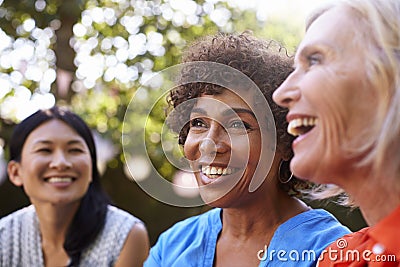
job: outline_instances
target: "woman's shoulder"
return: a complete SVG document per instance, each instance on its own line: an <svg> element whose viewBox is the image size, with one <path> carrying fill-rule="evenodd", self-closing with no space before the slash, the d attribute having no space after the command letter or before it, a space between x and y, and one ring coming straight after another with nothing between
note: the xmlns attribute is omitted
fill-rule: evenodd
<svg viewBox="0 0 400 267"><path fill-rule="evenodd" d="M337 238L342 236L351 232L347 227L342 224L329 212L323 209L312 209L302 213L292 218L292 224L289 223L289 227L292 227L293 231L302 232L307 232L310 238L314 236L317 240L325 238L330 240L333 238Z"/></svg>
<svg viewBox="0 0 400 267"><path fill-rule="evenodd" d="M172 244L176 243L182 245L188 243L199 242L201 243L205 241L205 239L218 234L222 227L222 224L220 218L220 213L221 209L215 208L199 215L193 216L183 220L176 223L166 230L159 236L156 246L163 246L167 244Z"/></svg>
<svg viewBox="0 0 400 267"><path fill-rule="evenodd" d="M197 262L204 261L205 254L208 257L212 257L209 251L214 251L217 237L222 227L220 216L221 212L221 208L215 208L199 215L190 217L176 223L160 235L155 245L151 248L149 256L144 266L195 266Z"/></svg>
<svg viewBox="0 0 400 267"><path fill-rule="evenodd" d="M141 220L130 213L126 211L111 205L108 205L107 209L106 222L109 221L121 222L132 223L142 222Z"/></svg>
<svg viewBox="0 0 400 267"><path fill-rule="evenodd" d="M26 218L35 216L35 211L34 207L31 205L26 207L25 207L13 212L10 214L0 219L0 231L3 229L9 229L9 227L15 226L22 223L22 222L26 221Z"/></svg>
<svg viewBox="0 0 400 267"><path fill-rule="evenodd" d="M295 246L313 249L318 253L320 253L322 249L337 239L351 232L348 228L340 223L333 215L326 211L321 209L311 209L311 210L301 213L282 224L277 230L274 237L274 241L281 244L284 243L289 247L295 247Z"/></svg>
<svg viewBox="0 0 400 267"><path fill-rule="evenodd" d="M109 205L107 208L107 212L106 219L104 227L102 231L102 238L115 239L116 243L119 239L119 242L124 242L127 236L132 229L137 223L144 224L140 219L128 212L114 206Z"/></svg>
<svg viewBox="0 0 400 267"><path fill-rule="evenodd" d="M30 266L30 263L35 262L38 266L42 265L42 260L40 242L40 237L37 218L34 207L32 206L28 206L12 213L0 219L0 266Z"/></svg>
<svg viewBox="0 0 400 267"><path fill-rule="evenodd" d="M187 236L192 232L202 232L210 230L214 227L222 226L220 218L220 214L221 210L220 208L214 208L210 210L198 215L187 218L176 223L164 232L163 235L179 235L182 233Z"/></svg>
<svg viewBox="0 0 400 267"><path fill-rule="evenodd" d="M104 266L113 265L117 260L130 232L137 223L143 224L141 220L128 212L114 206L109 205L107 208L107 212L105 224L95 241L87 248L81 260L83 266L93 266L97 265Z"/></svg>
<svg viewBox="0 0 400 267"><path fill-rule="evenodd" d="M350 233L350 230L345 226L340 223L332 214L327 211L323 209L311 209L301 213L289 219L289 220L282 224L282 227L287 231L299 229L307 229L313 231L319 231L324 229L328 230L332 228L337 228L341 229L346 233Z"/></svg>

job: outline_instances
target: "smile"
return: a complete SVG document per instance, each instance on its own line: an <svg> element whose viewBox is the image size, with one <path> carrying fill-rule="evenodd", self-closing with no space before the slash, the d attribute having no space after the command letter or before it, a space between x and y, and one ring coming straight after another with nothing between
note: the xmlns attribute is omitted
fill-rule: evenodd
<svg viewBox="0 0 400 267"><path fill-rule="evenodd" d="M45 181L51 183L69 183L74 181L75 179L71 177L49 177L51 178L46 178Z"/></svg>
<svg viewBox="0 0 400 267"><path fill-rule="evenodd" d="M236 172L240 170L239 168L233 168L227 167L225 168L213 166L201 166L201 172L205 175L210 178L216 178L220 176L229 175Z"/></svg>
<svg viewBox="0 0 400 267"><path fill-rule="evenodd" d="M289 123L287 130L288 133L294 136L299 136L304 134L308 132L318 124L318 119L314 117L305 117L303 118L299 118L291 120Z"/></svg>

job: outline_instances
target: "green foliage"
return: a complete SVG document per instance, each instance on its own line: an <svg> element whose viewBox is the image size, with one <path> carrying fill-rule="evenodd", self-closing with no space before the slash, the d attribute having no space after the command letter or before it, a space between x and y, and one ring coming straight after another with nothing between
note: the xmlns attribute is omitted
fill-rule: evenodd
<svg viewBox="0 0 400 267"><path fill-rule="evenodd" d="M115 157L109 160L104 182L106 189L120 206L136 214L147 222L153 243L160 232L172 224L176 218L182 218L186 215L182 210L174 210L174 216L162 212L172 210L145 195L135 183L129 183L122 173L125 156L122 152L121 138L123 131L137 137L142 131L137 125L146 125L145 138L148 152L153 164L161 175L171 180L176 169L167 160L160 142L161 138L174 149L169 152L176 158L182 157L182 152L176 148L177 139L174 135L165 136L160 135L164 126L164 109L166 104L164 98L159 100L148 116L132 113L126 114L127 107L138 89L152 74L179 63L183 48L199 37L219 32L241 32L251 29L257 37L274 39L286 46L291 54L295 51L302 30L298 26L272 18L265 21L257 21L254 11L245 11L230 7L225 1L195 1L187 0L188 7L171 7L172 1L156 0L119 1L107 0L6 0L0 2L0 138L7 141L11 133L12 124L21 119L17 111L30 108L36 103L40 107L38 97L45 99L53 98L59 105L68 105L86 121L90 126L115 145L118 152ZM64 78L57 74L57 80L51 79L57 69L72 71L72 83L63 84L69 92L63 92L60 85ZM158 95L156 90L147 88L147 96L136 108L140 110L153 104ZM139 147L138 138L124 139L124 146L134 151ZM9 185L0 196L4 197L8 192L12 192ZM187 215L192 215L202 210L186 211ZM221 11L218 16L211 16L213 10ZM193 14L185 14L190 8L194 9ZM0 204L0 210L9 211L11 207L3 208ZM28 50L17 50L27 44ZM147 201L145 206L137 201ZM1 201L5 205L11 206L5 201ZM164 224L159 222L160 218L164 220ZM137 200L132 203L132 197ZM20 61L14 62L17 57ZM124 118L127 123L123 125Z"/></svg>
<svg viewBox="0 0 400 267"><path fill-rule="evenodd" d="M132 3L128 1L86 0L62 1L58 0L20 1L7 0L0 6L6 20L0 20L1 29L15 40L25 38L35 42L35 31L21 31L21 25L28 19L34 19L36 29L52 29L54 34L61 26L55 22L64 23L64 20L75 21L86 32L78 36L70 36L76 55L75 64L77 68L72 87L66 98L59 97L57 84L53 83L51 92L59 103L68 105L85 119L90 126L112 141L122 152L120 142L126 108L144 78L144 74L148 75L179 63L182 51L187 44L202 36L216 33L218 31L235 31L240 32L249 29L262 38L273 38L290 47L292 52L299 37L297 30L287 24L277 21L260 22L256 19L253 11L244 11L232 8L225 2L216 2L212 4L201 1L195 1L196 11L192 14L185 14L176 7L171 7L170 2L158 1L137 1ZM111 61L123 68L136 71L136 77L129 79L120 79L115 75L110 78L106 78L107 73L111 68L108 63L99 68L99 75L87 85L84 81L90 79L79 72L86 61L97 58L102 62ZM157 153L159 144L149 141L149 148L156 166L163 166L165 160L161 153ZM25 75L20 83L33 93L41 93L39 81L30 79ZM162 125L163 111L162 107L151 112L149 119L154 127ZM210 17L210 11L218 9L229 15L225 22L217 22ZM149 44L154 33L163 38L152 49ZM1 104L15 94L15 87L0 98ZM48 45L49 52L62 44L56 43L55 34ZM4 69L0 70L10 75L16 72L24 74L22 70L12 68ZM121 59L120 54L134 50L136 45L139 51ZM48 68L55 68L54 61L49 61ZM173 173L173 167L169 169L164 168L166 173ZM174 16L181 16L180 20L174 20ZM16 117L6 118L1 119L16 120ZM136 123L142 118L132 118ZM58 56L63 57L63 53L58 52ZM31 59L33 65L36 58ZM59 62L65 62L60 57ZM144 43L138 44L141 39Z"/></svg>

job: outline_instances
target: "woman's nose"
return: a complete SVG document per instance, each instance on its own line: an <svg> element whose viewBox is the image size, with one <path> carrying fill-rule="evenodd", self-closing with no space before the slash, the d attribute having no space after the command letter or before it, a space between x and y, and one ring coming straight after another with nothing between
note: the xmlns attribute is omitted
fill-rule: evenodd
<svg viewBox="0 0 400 267"><path fill-rule="evenodd" d="M217 150L215 142L210 138L208 137L204 139L203 139L200 144L199 149L202 155L215 155Z"/></svg>
<svg viewBox="0 0 400 267"><path fill-rule="evenodd" d="M295 73L291 73L287 78L275 91L273 94L273 100L279 105L283 107L290 108L292 104L300 99L301 93L295 82Z"/></svg>
<svg viewBox="0 0 400 267"><path fill-rule="evenodd" d="M224 127L219 124L215 122L209 129L207 132L207 134L203 140L202 139L199 148L201 154L210 155L214 155L218 153L223 153L229 150L229 148L230 138L228 133Z"/></svg>
<svg viewBox="0 0 400 267"><path fill-rule="evenodd" d="M72 165L70 161L63 151L55 151L52 157L50 164L50 168L61 169L66 169L71 167Z"/></svg>

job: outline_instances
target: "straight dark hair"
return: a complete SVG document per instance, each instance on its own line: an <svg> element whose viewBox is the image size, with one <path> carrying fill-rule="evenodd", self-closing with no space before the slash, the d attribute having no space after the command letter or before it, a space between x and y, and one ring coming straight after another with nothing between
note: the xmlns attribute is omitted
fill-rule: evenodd
<svg viewBox="0 0 400 267"><path fill-rule="evenodd" d="M55 106L49 109L43 110L39 110L25 119L15 127L9 144L10 156L10 160L20 161L22 150L26 140L32 131L44 123L55 119L64 122L77 132L85 141L89 149L92 161L92 179L87 192L82 199L79 207L68 229L64 244L64 248L70 258L69 267L78 266L82 252L86 248L94 241L104 225L107 211L107 207L110 202L108 197L102 188L100 182L100 175L97 166L97 162L96 149L93 136L88 126L79 116L65 108Z"/></svg>

